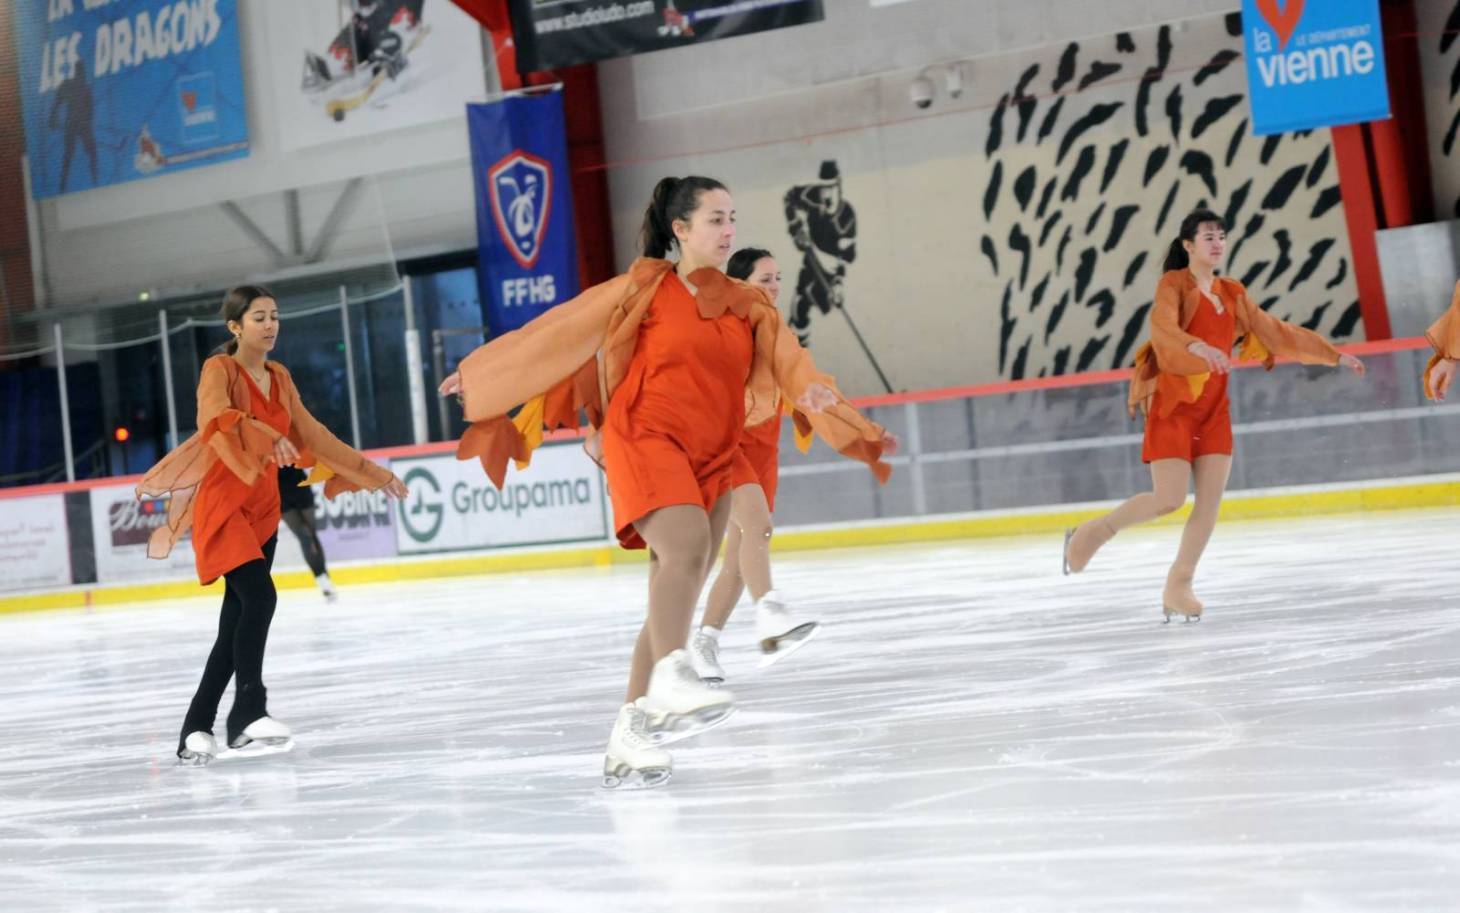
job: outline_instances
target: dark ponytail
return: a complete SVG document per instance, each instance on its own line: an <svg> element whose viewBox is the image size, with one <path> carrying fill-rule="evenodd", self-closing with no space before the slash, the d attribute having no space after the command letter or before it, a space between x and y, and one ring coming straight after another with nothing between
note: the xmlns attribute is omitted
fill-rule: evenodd
<svg viewBox="0 0 1460 913"><path fill-rule="evenodd" d="M273 293L259 285L243 285L231 289L226 293L220 309L220 315L226 323L232 321L241 322L253 302L260 298L274 298ZM233 354L237 352L238 340L234 337L214 351L214 354Z"/></svg>
<svg viewBox="0 0 1460 913"><path fill-rule="evenodd" d="M1164 272L1186 269L1190 264L1190 259L1183 242L1194 241L1202 225L1214 222L1223 232L1227 229L1225 221L1221 216L1207 209L1198 209L1188 214L1181 224L1178 236L1171 242L1163 267Z"/></svg>
<svg viewBox="0 0 1460 913"><path fill-rule="evenodd" d="M753 273L755 264L761 260L773 256L768 250L752 247L747 247L736 251L730 258L726 267L726 274L731 278L744 281L749 279Z"/></svg>
<svg viewBox="0 0 1460 913"><path fill-rule="evenodd" d="M672 226L675 221L689 221L699 204L699 198L702 192L727 189L723 183L711 178L700 176L690 176L683 178L665 177L655 187L642 224L639 243L643 256L663 259L677 244Z"/></svg>

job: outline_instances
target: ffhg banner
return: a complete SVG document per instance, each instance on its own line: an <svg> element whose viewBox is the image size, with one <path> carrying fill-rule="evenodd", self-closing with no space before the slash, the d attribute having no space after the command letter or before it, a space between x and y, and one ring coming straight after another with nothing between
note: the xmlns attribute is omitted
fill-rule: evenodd
<svg viewBox="0 0 1460 913"><path fill-rule="evenodd" d="M1390 110L1379 0L1243 0L1243 20L1254 134L1265 135L1388 119Z"/></svg>
<svg viewBox="0 0 1460 913"><path fill-rule="evenodd" d="M510 97L493 102L467 105L477 215L479 292L491 337L515 329L578 293L578 267L561 91Z"/></svg>

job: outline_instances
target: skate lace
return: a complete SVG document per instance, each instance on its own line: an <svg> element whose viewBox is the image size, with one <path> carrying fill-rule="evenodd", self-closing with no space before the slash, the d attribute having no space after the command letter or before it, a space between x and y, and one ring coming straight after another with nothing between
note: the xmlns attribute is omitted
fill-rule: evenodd
<svg viewBox="0 0 1460 913"><path fill-rule="evenodd" d="M629 711L628 727L623 740L635 747L649 747L652 743L646 736L648 726L647 715L642 709L634 708Z"/></svg>
<svg viewBox="0 0 1460 913"><path fill-rule="evenodd" d="M708 637L697 637L691 645L697 659L706 664L718 665L718 645Z"/></svg>

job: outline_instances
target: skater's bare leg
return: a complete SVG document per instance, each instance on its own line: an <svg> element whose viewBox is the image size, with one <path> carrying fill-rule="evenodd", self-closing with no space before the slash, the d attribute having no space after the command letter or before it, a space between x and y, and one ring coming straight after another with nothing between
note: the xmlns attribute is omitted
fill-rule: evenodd
<svg viewBox="0 0 1460 913"><path fill-rule="evenodd" d="M671 652L685 647L693 618L694 609L714 555L723 536L731 499L726 495L708 513L698 506L676 505L658 509L635 523L636 528L650 548L655 561L651 568L648 620L646 626L650 667ZM640 648L637 644L627 699L631 702L646 693L648 676L638 674Z"/></svg>
<svg viewBox="0 0 1460 913"><path fill-rule="evenodd" d="M1164 600L1166 607L1181 614L1192 615L1200 614L1202 607L1192 591L1191 586L1195 571L1214 530L1230 473L1232 458L1228 455L1205 455L1197 458L1194 463L1195 495L1193 510L1184 527L1179 549L1169 573Z"/></svg>
<svg viewBox="0 0 1460 913"><path fill-rule="evenodd" d="M1086 522L1075 529L1068 543L1066 552L1069 569L1074 573L1082 570L1100 547L1121 530L1174 512L1184 505L1192 473L1192 464L1180 459L1164 459L1151 462L1152 491L1140 493L1128 499L1107 514Z"/></svg>
<svg viewBox="0 0 1460 913"><path fill-rule="evenodd" d="M719 573L709 588L706 608L701 626L714 628L718 630L723 629L744 589L744 582L738 557L741 547L741 532L734 520L734 512L732 507L732 518L727 530L724 556Z"/></svg>
<svg viewBox="0 0 1460 913"><path fill-rule="evenodd" d="M748 585L752 599L758 600L773 588L769 558L769 544L772 533L771 516L762 487L756 483L738 487L732 492L731 509L724 560L720 574L710 591L704 622L706 626L723 630L743 590Z"/></svg>

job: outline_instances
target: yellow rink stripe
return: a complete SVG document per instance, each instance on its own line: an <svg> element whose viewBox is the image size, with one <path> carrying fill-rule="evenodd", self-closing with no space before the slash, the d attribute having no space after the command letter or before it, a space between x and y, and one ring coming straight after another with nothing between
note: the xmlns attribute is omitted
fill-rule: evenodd
<svg viewBox="0 0 1460 913"><path fill-rule="evenodd" d="M1056 533L1104 512L1107 507L1074 510L1014 512L883 524L795 530L776 534L772 547L779 552ZM339 566L330 573L337 584L349 585L489 574L642 563L648 557L645 551L626 551L606 544L546 551L452 556L371 565ZM1400 485L1229 496L1223 503L1221 514L1223 520L1249 520L1440 507L1460 505L1460 480ZM221 582L205 588L187 581L162 582L72 589L38 594L0 596L0 613L100 606L222 594ZM310 588L315 582L306 571L277 572L274 580L281 589ZM1172 526L1183 522L1189 507L1155 523Z"/></svg>

